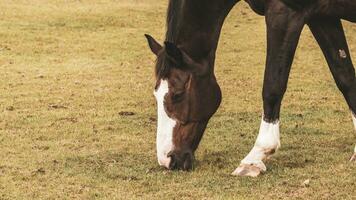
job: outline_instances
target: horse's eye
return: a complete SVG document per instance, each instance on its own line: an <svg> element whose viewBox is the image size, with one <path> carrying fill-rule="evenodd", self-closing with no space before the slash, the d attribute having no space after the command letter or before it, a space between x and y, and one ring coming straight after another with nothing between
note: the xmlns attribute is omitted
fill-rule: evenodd
<svg viewBox="0 0 356 200"><path fill-rule="evenodd" d="M172 96L172 101L174 102L178 102L182 100L184 96L184 92L176 92L178 93L174 93Z"/></svg>

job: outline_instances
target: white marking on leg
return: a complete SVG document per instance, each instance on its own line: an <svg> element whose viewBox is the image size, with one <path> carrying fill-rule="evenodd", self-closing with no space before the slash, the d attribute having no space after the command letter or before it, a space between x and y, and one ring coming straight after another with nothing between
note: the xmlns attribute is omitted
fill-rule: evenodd
<svg viewBox="0 0 356 200"><path fill-rule="evenodd" d="M176 121L170 118L169 117L166 112L164 106L164 98L168 92L169 90L168 86L168 82L165 80L161 80L159 88L154 92L154 96L156 97L157 103L158 120L157 121L157 132L156 143L158 163L162 166L164 166L168 169L170 162L171 158L166 156L172 149L173 151L173 130L176 125Z"/></svg>
<svg viewBox="0 0 356 200"><path fill-rule="evenodd" d="M262 171L266 171L266 167L263 162L265 159L280 147L280 138L279 125L279 121L272 123L267 122L263 120L262 121L260 126L260 130L257 139L253 148L250 152L241 162L241 164L254 165L261 169Z"/></svg>
<svg viewBox="0 0 356 200"><path fill-rule="evenodd" d="M341 49L339 51L339 56L344 59L348 58L347 57L347 54L345 50Z"/></svg>

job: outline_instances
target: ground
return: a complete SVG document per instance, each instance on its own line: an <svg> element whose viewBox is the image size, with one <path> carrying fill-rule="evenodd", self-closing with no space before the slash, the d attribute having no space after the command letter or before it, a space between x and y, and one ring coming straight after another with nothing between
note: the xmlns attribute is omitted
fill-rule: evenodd
<svg viewBox="0 0 356 200"><path fill-rule="evenodd" d="M154 82L154 55L149 51L143 34L148 33L163 41L167 0L1 0L0 8L0 199L263 199L356 199L356 164L348 162L356 142L356 138L349 109L334 82L325 61L308 28L304 30L292 70L288 90L283 103L281 118L281 149L267 164L268 172L257 178L234 177L230 175L252 146L257 135L262 111L261 91L265 56L265 31L264 18L253 13L244 2L239 3L231 12L223 28L216 61L216 74L223 93L223 102L217 113L212 119L197 152L195 170L191 172L170 172L158 166L155 155L156 108L153 94ZM344 22L354 60L356 60L356 25Z"/></svg>

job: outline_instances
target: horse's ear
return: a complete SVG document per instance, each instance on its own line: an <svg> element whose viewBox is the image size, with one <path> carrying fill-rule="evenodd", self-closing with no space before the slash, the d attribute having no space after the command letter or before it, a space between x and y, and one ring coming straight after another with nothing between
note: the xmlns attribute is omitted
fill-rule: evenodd
<svg viewBox="0 0 356 200"><path fill-rule="evenodd" d="M150 48L153 53L158 56L158 53L161 51L162 47L153 37L147 34L145 34L145 36L148 42Z"/></svg>
<svg viewBox="0 0 356 200"><path fill-rule="evenodd" d="M203 61L201 62L197 62L190 57L189 55L179 48L174 44L170 42L165 42L165 49L166 53L169 57L176 65L176 67L181 68L179 69L189 71L197 75L203 75L207 72L208 68L208 66L207 62Z"/></svg>

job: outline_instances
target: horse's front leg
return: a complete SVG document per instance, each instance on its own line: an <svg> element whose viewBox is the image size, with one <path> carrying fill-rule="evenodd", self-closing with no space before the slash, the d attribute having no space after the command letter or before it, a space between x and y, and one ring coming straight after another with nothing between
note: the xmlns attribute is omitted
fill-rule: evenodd
<svg viewBox="0 0 356 200"><path fill-rule="evenodd" d="M280 146L279 127L279 118L281 103L282 99L287 87L287 83L291 66L302 29L304 25L303 15L292 10L287 7L278 0L271 0L267 5L266 14L267 34L267 57L263 90L263 104L264 112L258 136L253 148L246 157L242 160L240 166L231 174L235 175L256 177L262 172L266 171L266 167L263 161L273 154Z"/></svg>
<svg viewBox="0 0 356 200"><path fill-rule="evenodd" d="M321 48L324 54L334 78L340 91L341 91L345 98L352 113L352 116L355 128L356 130L356 83L355 70L352 61L344 31L342 25L341 20L337 18L319 18L317 19L312 19L308 24L313 34ZM356 161L356 147L355 145L354 153L350 161Z"/></svg>

